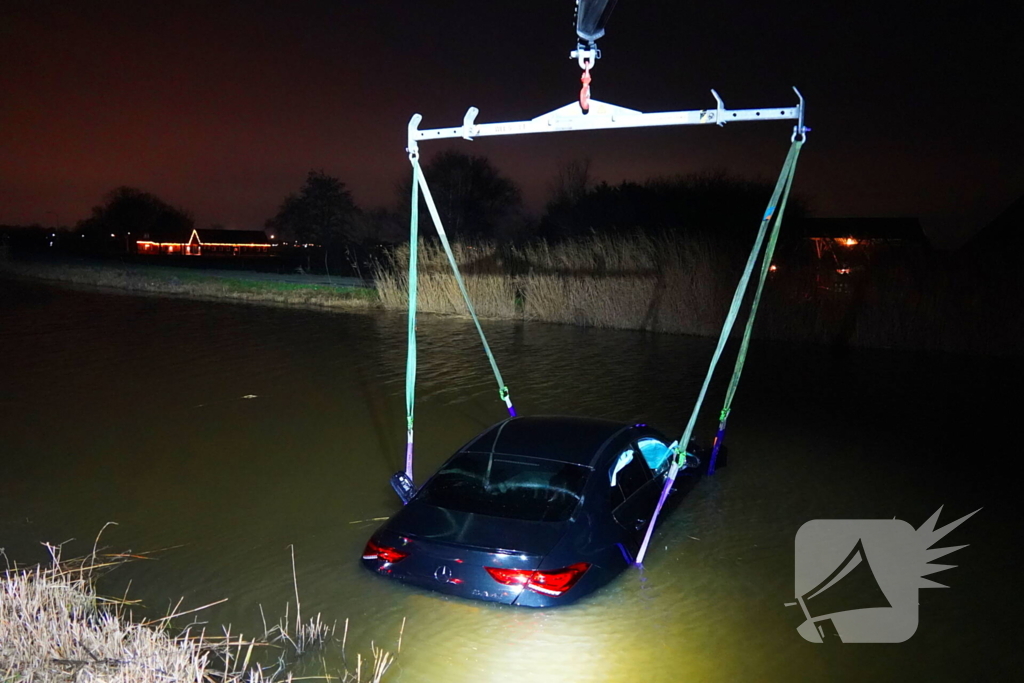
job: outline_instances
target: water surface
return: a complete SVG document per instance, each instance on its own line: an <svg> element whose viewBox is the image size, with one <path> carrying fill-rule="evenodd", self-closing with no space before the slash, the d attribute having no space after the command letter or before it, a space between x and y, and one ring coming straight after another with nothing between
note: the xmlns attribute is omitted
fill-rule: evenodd
<svg viewBox="0 0 1024 683"><path fill-rule="evenodd" d="M103 582L111 594L126 588L158 614L183 596L188 607L228 597L229 602L201 613L201 620L250 633L263 632L259 604L274 622L293 599L289 546L294 544L303 614L351 622L347 654L368 653L371 641L393 650L403 619L407 619L402 649L390 681L495 681L978 680L1009 677L1021 661L1013 641L1020 600L1021 530L1013 415L1002 397L1019 389L1021 362L755 344L730 424L731 466L703 483L656 534L647 564L578 604L559 610L533 611L453 599L387 582L361 569L357 556L378 522L399 506L386 479L403 464L405 320L401 315L331 313L74 290L0 280L0 545L11 560L41 560L40 541L65 542L69 553L87 553L98 530L110 520L103 542L114 550L177 547L152 560L124 566ZM901 645L822 646L806 643L795 631L802 619L793 602L793 539L801 524L815 518L899 518L918 526L943 504L943 521L985 508L948 538L948 545L971 544L947 561L960 566L934 578L952 589L920 591L920 629ZM646 422L674 435L682 431L714 345L708 339L490 321L485 327L521 414L574 414ZM424 317L420 322L421 355L417 436L417 473L429 473L459 446L505 413L472 326L465 320ZM717 382L698 430L706 438L712 430L724 388ZM339 646L325 651L328 668L342 665Z"/></svg>

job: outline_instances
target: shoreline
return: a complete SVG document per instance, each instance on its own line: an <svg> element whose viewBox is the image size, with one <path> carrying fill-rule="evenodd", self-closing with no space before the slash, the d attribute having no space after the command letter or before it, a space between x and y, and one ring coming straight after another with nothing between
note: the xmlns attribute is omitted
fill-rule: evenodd
<svg viewBox="0 0 1024 683"><path fill-rule="evenodd" d="M0 262L0 274L24 280L62 285L74 285L135 294L177 297L209 301L224 301L262 305L279 305L324 310L371 310L380 308L378 295L372 287L295 282L284 279L269 279L267 274L239 270L236 277L219 270L216 274L183 268L133 263L131 268L103 264L89 265L56 264L40 262L7 260Z"/></svg>
<svg viewBox="0 0 1024 683"><path fill-rule="evenodd" d="M489 244L454 244L475 307L480 319L565 324L581 327L675 334L717 338L738 277L728 260L698 240L641 237L599 238L555 245L545 243L502 251ZM1009 273L994 278L979 265L919 256L878 263L871 274L852 276L833 288L816 287L814 267L790 268L767 289L753 339L818 346L1005 357L1019 355L1019 336L1024 319L1016 315L1016 301L1024 300L1024 279ZM324 284L324 276L274 274L255 271L218 271L153 264L76 263L0 258L0 276L67 286L80 286L127 293L344 312L407 311L409 246L402 246L373 267L373 286L355 278L332 278L328 281L353 284ZM420 246L419 314L469 318L457 286L439 246L428 242Z"/></svg>
<svg viewBox="0 0 1024 683"><path fill-rule="evenodd" d="M181 609L181 601L163 617L145 619L134 599L101 595L97 589L98 576L134 560L152 559L152 553L98 553L95 547L89 556L67 560L61 557L62 545L44 544L50 554L50 563L0 569L0 681L10 682L102 680L114 683L162 683L166 681L216 681L220 683L272 683L296 680L318 680L360 683L380 683L398 654L376 647L369 658L358 654L355 673L347 665L331 674L324 663L323 675L306 675L296 679L294 671L301 671L303 655L339 646L344 663L348 621L341 641L336 636L337 623L329 625L319 616L301 623L297 602L295 624L289 620L286 606L285 617L254 638L232 633L230 625L222 626L220 635L188 624L181 628L182 618L225 602L227 598L193 609ZM273 650L276 658L253 650Z"/></svg>

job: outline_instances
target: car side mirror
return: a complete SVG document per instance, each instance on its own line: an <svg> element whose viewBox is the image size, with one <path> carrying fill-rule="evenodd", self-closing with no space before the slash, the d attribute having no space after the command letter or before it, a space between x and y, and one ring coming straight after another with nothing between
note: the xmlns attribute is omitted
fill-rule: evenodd
<svg viewBox="0 0 1024 683"><path fill-rule="evenodd" d="M403 471L400 471L391 476L390 482L392 487L404 505L409 503L416 493L416 489L411 478Z"/></svg>

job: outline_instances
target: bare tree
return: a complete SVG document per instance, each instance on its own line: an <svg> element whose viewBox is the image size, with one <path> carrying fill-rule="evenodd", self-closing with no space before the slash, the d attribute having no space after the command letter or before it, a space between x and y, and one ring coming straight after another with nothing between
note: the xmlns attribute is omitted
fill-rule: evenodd
<svg viewBox="0 0 1024 683"><path fill-rule="evenodd" d="M592 184L591 169L591 159L587 157L580 159L571 159L560 166L555 176L549 184L549 203L556 205L573 205L582 199L589 190Z"/></svg>

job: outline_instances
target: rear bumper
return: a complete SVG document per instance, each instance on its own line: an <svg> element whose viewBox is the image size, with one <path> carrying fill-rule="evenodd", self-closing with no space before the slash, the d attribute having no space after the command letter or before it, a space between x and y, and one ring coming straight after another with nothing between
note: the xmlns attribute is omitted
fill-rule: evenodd
<svg viewBox="0 0 1024 683"><path fill-rule="evenodd" d="M522 591L521 587L504 585L498 582L485 570L484 566L532 570L539 566L543 556L508 551L496 552L395 533L385 526L372 537L375 542L398 549L408 555L393 564L377 559L362 559L363 566L378 575L417 587L463 598L509 604L514 604Z"/></svg>
<svg viewBox="0 0 1024 683"><path fill-rule="evenodd" d="M489 601L504 604L513 604L519 596L517 591L512 591L490 579L477 576L475 571L459 571L452 568L450 564L439 561L428 567L421 557L407 567L401 566L412 559L411 557L394 564L384 563L377 560L362 560L363 566L377 575L413 586L445 594L469 599ZM484 573L482 568L472 568Z"/></svg>
<svg viewBox="0 0 1024 683"><path fill-rule="evenodd" d="M498 582L485 570L484 566L512 568L535 568L540 565L540 557L480 552L472 561L443 552L431 552L429 548L418 547L414 540L410 539L409 556L395 563L386 563L379 560L361 560L364 567L379 576L409 585L460 598L533 608L551 608L569 605L606 585L628 567L629 563L616 545L590 558L594 562L590 568L571 589L558 596L548 595L518 586L507 586Z"/></svg>
<svg viewBox="0 0 1024 683"><path fill-rule="evenodd" d="M378 566L380 562L363 560L364 567L381 577L398 581L411 586L470 600L479 600L514 606L534 608L548 608L569 605L594 590L585 586L576 586L561 596L548 596L526 589L504 586L494 581L489 576L479 581L464 581L460 583L441 581L418 572L398 570L399 562L389 566Z"/></svg>

